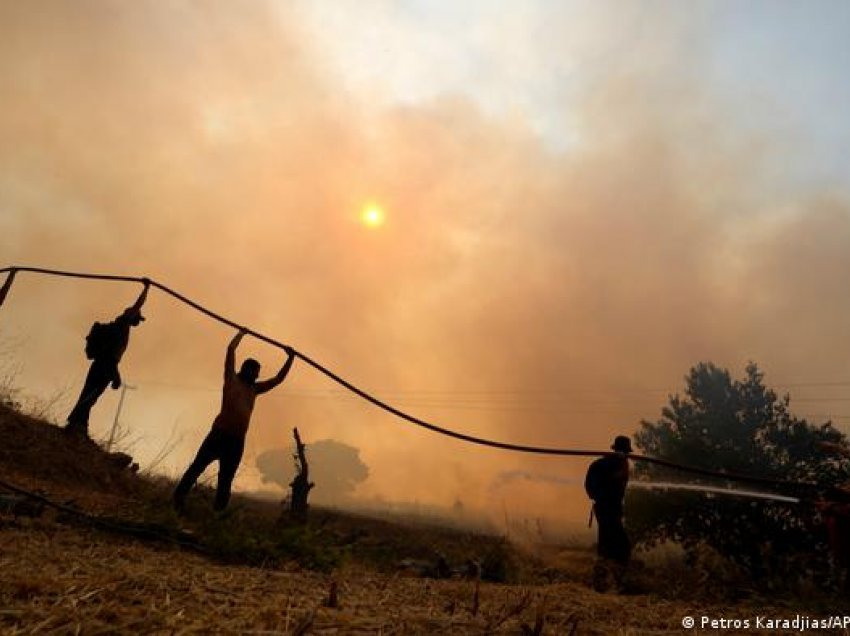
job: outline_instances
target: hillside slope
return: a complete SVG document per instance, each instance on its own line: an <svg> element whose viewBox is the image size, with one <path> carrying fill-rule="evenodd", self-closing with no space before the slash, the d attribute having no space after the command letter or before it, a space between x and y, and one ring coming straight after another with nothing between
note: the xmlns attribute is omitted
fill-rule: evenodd
<svg viewBox="0 0 850 636"><path fill-rule="evenodd" d="M737 606L704 600L675 600L676 580L651 583L652 593L624 595L592 593L585 583L594 558L588 550L549 549L549 565L526 553L518 553L496 538L443 529L385 522L320 510L306 529L279 524L276 505L242 499L235 502L235 512L220 520L209 514L204 497L197 497L189 518L181 521L198 539L200 550L186 550L170 539L177 522L168 505L169 484L147 479L119 466L94 444L69 438L58 428L0 406L0 480L43 494L49 499L90 514L158 528L158 536L143 538L94 526L86 518L48 509L33 517L0 510L0 630L4 633L159 633L400 634L433 633L468 634L512 633L577 634L680 634L684 615L725 616L792 615L804 608L753 599ZM444 579L426 578L416 566L399 568L399 561L422 563L439 551L452 566L471 559L494 559L508 583L493 583L456 574Z"/></svg>

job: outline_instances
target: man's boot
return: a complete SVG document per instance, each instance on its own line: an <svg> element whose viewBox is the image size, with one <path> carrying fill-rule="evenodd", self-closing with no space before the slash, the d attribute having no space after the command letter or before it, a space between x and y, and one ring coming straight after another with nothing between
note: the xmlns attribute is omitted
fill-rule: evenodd
<svg viewBox="0 0 850 636"><path fill-rule="evenodd" d="M69 420L63 430L67 433L81 439L89 439L88 428L87 423Z"/></svg>
<svg viewBox="0 0 850 636"><path fill-rule="evenodd" d="M596 592L603 593L608 591L614 582L609 560L598 557L594 565L592 576L592 587Z"/></svg>

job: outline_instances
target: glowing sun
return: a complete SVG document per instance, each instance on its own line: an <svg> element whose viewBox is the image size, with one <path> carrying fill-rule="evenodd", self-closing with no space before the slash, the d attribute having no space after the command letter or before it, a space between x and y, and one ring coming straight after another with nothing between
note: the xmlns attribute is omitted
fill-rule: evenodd
<svg viewBox="0 0 850 636"><path fill-rule="evenodd" d="M385 214L382 208L378 205L374 203L370 203L365 206L361 212L360 217L361 222L367 227L376 228L384 224L385 218Z"/></svg>

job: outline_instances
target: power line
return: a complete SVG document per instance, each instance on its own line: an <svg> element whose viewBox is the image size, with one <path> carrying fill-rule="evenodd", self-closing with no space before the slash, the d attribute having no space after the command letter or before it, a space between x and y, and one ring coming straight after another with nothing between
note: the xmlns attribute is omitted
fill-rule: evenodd
<svg viewBox="0 0 850 636"><path fill-rule="evenodd" d="M501 413L552 412L574 415L587 415L597 413L623 413L634 405L645 404L650 407L649 398L642 400L614 399L583 399L564 397L562 401L554 400L534 400L530 397L512 400L497 397L493 399L483 397L479 399L451 398L452 392L446 390L445 397L417 397L418 391L397 390L390 393L397 396L393 401L400 406L446 411L481 411ZM332 389L294 389L286 387L285 395L273 394L266 399L287 399L325 401L350 404L360 401L347 391ZM191 385L155 380L141 379L139 384L169 389L207 393L220 393L220 387ZM841 420L850 419L850 414L820 414L809 414L806 419L821 420ZM809 402L850 401L850 399L812 398L792 401L796 402ZM650 405L657 410L666 405L653 401Z"/></svg>
<svg viewBox="0 0 850 636"><path fill-rule="evenodd" d="M377 391L388 397L394 398L397 403L403 403L409 406L476 406L497 408L506 407L523 408L529 406L550 405L554 408L562 409L565 404L574 404L578 403L599 406L626 406L636 404L657 404L653 398L621 398L613 397L587 398L563 393L561 398L538 399L533 397L537 392L529 391L527 396L520 390L514 391L516 397L512 398L499 392L492 397L482 390L480 398L464 397L467 393L448 391L442 392L423 390L394 390L390 391ZM298 389L286 388L287 396L308 399L337 400L353 400L348 391L331 389ZM220 392L220 387L192 385L156 380L141 379L140 383L151 386L159 386L173 389L203 392ZM810 398L795 398L791 402L850 402L850 397L812 397ZM548 392L554 395L558 394L557 390Z"/></svg>

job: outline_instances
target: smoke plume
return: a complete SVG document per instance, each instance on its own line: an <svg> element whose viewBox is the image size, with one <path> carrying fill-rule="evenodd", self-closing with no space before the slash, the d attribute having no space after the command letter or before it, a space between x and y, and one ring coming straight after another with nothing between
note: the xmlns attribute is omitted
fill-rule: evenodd
<svg viewBox="0 0 850 636"><path fill-rule="evenodd" d="M648 12L639 42L602 64L588 52L609 45L603 25L568 52L579 61L562 109L577 131L569 148L553 149L521 112L512 118L490 113L461 93L403 104L372 100L338 78L296 11L259 3L49 2L0 4L0 251L3 263L151 276L249 326L288 342L356 383L413 414L468 433L520 443L606 449L615 434L630 434L641 419L653 419L692 364L705 359L738 371L751 358L767 371L767 383L850 379L850 358L841 346L850 336L850 301L843 291L850 267L850 205L841 190L795 191L778 167L792 150L785 141L741 126L703 79L703 46L695 21ZM528 457L465 445L410 426L355 400L297 363L286 386L259 402L239 484L258 485L254 459L267 448L281 448L295 425L313 440L329 436L359 448L371 474L358 493L395 499L488 505L493 476L506 471L544 470L571 480L583 474L586 461ZM183 440L169 451L168 471L183 469L216 413L227 329L154 292L132 337L123 372L133 386L121 418L137 437L135 451L142 459L154 455L177 428ZM84 375L83 338L93 320L110 319L133 301L139 289L127 284L47 279L21 274L0 314L3 331L23 340L13 354L23 365L19 382L35 395L65 389L70 404ZM258 356L267 377L283 362L283 353L247 340L238 354ZM577 489L571 501L542 497L523 502L585 515L586 501ZM379 200L388 217L382 229L364 228L357 218L367 200ZM95 408L96 430L107 430L117 402L113 393Z"/></svg>

